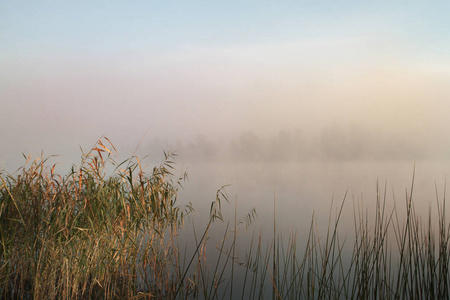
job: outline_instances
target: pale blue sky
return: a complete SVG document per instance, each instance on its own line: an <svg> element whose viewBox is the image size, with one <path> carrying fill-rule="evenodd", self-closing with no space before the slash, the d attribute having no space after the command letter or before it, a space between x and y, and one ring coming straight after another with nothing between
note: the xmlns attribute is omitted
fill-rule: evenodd
<svg viewBox="0 0 450 300"><path fill-rule="evenodd" d="M190 139L200 134L219 138L236 136L240 131L251 130L262 134L296 126L312 133L331 122L348 126L364 126L380 132L392 131L404 135L415 135L440 139L447 136L450 68L450 2L445 1L241 1L89 1L13 1L0 1L0 140L0 159L4 166L20 157L20 152L58 154L69 156L79 152L78 145L89 148L103 133L120 145L136 145L147 130L149 138Z"/></svg>
<svg viewBox="0 0 450 300"><path fill-rule="evenodd" d="M308 38L346 36L392 32L404 38L425 51L448 51L449 30L448 13L450 5L447 1L375 1L371 4L364 1L289 1L281 2L269 1L176 1L71 1L1 1L0 6L1 43L8 46L2 47L6 55L15 57L23 55L53 54L62 55L67 53L100 55L125 51L169 51L185 45L216 46L226 46L238 44L270 44Z"/></svg>

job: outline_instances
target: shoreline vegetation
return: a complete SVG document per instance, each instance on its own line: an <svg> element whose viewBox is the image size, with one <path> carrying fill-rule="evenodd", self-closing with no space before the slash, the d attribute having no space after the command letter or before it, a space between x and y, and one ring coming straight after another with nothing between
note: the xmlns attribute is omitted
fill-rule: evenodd
<svg viewBox="0 0 450 300"><path fill-rule="evenodd" d="M273 240L266 243L262 240L261 233L252 234L249 249L240 249L238 243L240 229L249 228L256 217L256 211L252 210L239 220L237 213L227 222L222 215L222 205L229 201L224 187L220 188L210 205L209 220L200 231L193 231L193 245L187 246L179 243L178 238L183 235L195 209L191 204L180 207L176 192L182 187L187 175L174 176L175 154L165 153L162 163L149 171L135 155L120 163L115 161L115 146L105 136L87 153L83 153L81 165L64 176L54 173L55 165L48 165L45 157L30 161L12 175L0 171L0 299L271 299L449 299L450 230L446 217L445 189L441 199L436 190L437 213L431 211L425 216L414 209L414 178L404 200L396 201L393 208L388 209L386 188L378 189L373 209L362 208L362 203L354 203L354 225L351 234L340 234L339 223L346 195L334 214L332 203L327 231L323 233L319 231L313 214L308 237L302 237L302 244L294 232L287 237L277 231L274 200ZM218 244L210 244L211 228L220 224L225 228ZM406 215L398 214L397 204L405 207Z"/></svg>

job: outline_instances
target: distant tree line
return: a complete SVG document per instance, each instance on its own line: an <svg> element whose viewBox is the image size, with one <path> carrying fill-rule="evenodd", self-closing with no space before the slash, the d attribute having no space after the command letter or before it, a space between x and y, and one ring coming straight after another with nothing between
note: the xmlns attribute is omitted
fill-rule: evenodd
<svg viewBox="0 0 450 300"><path fill-rule="evenodd" d="M339 126L329 126L321 130L319 134L308 136L301 129L282 130L272 136L264 137L251 131L245 131L230 140L215 141L203 135L198 136L189 142L179 142L169 147L174 150L184 159L188 161L201 161L205 162L220 161L251 162L284 162L318 160L341 161L370 160L415 160L427 158L427 144L416 140L412 137L385 133L374 133L362 128L355 128L345 129ZM167 142L161 144L162 140L154 140L152 144L155 150L167 147Z"/></svg>

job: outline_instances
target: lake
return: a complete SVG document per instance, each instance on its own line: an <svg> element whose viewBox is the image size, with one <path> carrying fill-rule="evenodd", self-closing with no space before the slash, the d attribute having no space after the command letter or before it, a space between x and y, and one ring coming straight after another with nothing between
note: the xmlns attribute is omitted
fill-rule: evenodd
<svg viewBox="0 0 450 300"><path fill-rule="evenodd" d="M347 191L346 208L353 215L353 202L361 201L369 208L375 203L377 192L377 182L382 191L386 185L388 203L393 203L394 195L399 207L403 206L405 199L405 191L410 191L414 174L413 200L417 208L427 211L429 205L436 208L436 190L442 197L446 178L450 171L450 161L386 162L356 162L311 162L289 163L197 163L182 166L188 173L189 179L179 193L179 197L182 202L191 201L201 217L207 218L210 203L215 199L216 191L224 185L232 205L224 206L225 211L233 212L235 199L237 198L238 212L243 213L255 207L258 212L258 224L272 226L273 219L274 197L276 201L277 226L280 230L292 228L298 230L308 224L314 211L317 218L327 220L333 198L335 206L340 204Z"/></svg>
<svg viewBox="0 0 450 300"><path fill-rule="evenodd" d="M257 210L257 218L246 232L241 225L236 248L237 261L242 261L250 250L252 237L257 240L261 233L262 243L269 250L274 234L274 203L277 235L283 236L282 247L287 247L290 235L294 233L300 254L304 253L313 214L317 224L315 229L323 241L326 237L330 214L332 224L345 197L345 201L339 223L339 235L346 243L342 257L349 259L354 246L355 234L355 215L364 215L370 227L375 217L377 194L381 200L386 199L386 211L391 212L395 204L400 222L406 219L406 200L412 188L415 212L427 225L430 207L433 215L432 220L437 220L437 196L442 204L447 174L450 172L450 161L355 161L351 162L313 161L311 162L285 163L204 163L185 164L190 179L178 193L182 204L191 201L198 215L193 218L198 241L207 223L211 201L215 200L216 191L225 185L230 204L222 202L224 223L216 223L209 233L210 248L205 252L213 266L219 255L218 248L223 237L227 223L232 228L234 223L235 203L237 203L237 219L241 218L253 208ZM193 243L192 224L187 223L186 234L179 237L182 242ZM236 278L235 289L240 290L245 268L237 268L234 277ZM388 241L392 247L396 247L395 235L391 234ZM266 284L271 285L267 278Z"/></svg>

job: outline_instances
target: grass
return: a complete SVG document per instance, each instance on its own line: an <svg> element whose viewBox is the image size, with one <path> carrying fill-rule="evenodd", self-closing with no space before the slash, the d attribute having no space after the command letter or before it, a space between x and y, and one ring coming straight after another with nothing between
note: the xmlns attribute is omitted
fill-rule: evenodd
<svg viewBox="0 0 450 300"><path fill-rule="evenodd" d="M332 203L327 231L321 232L313 214L308 236L300 240L295 232L291 232L286 241L276 227L276 203L274 199L273 239L264 242L262 233L243 236L251 241L244 257L237 256L242 228L250 226L256 215L254 209L240 219L237 213L237 198L232 221L225 222L222 213L222 203L229 200L223 187L217 191L215 200L211 203L209 220L200 231L194 226L192 244L180 245L178 237L187 233L186 225L193 225L192 205L180 206L176 195L187 175L174 176L174 155L167 152L161 164L148 172L136 156L119 163L114 160L115 147L104 137L88 153L83 154L81 164L64 177L56 174L54 165L47 166L48 159L29 161L14 175L1 173L0 202L0 294L2 299L292 299L440 299L450 297L449 254L449 226L446 220L445 191L442 200L436 191L437 213L430 210L427 216L416 212L413 199L414 177L403 206L393 197L394 207L389 209L386 189L379 186L374 207L369 210L359 201L354 201L354 218L353 233L342 236L339 225L347 198L346 194L337 208ZM215 229L223 231L220 241L212 245L212 227L223 223ZM400 206L404 207L405 213L400 213Z"/></svg>

